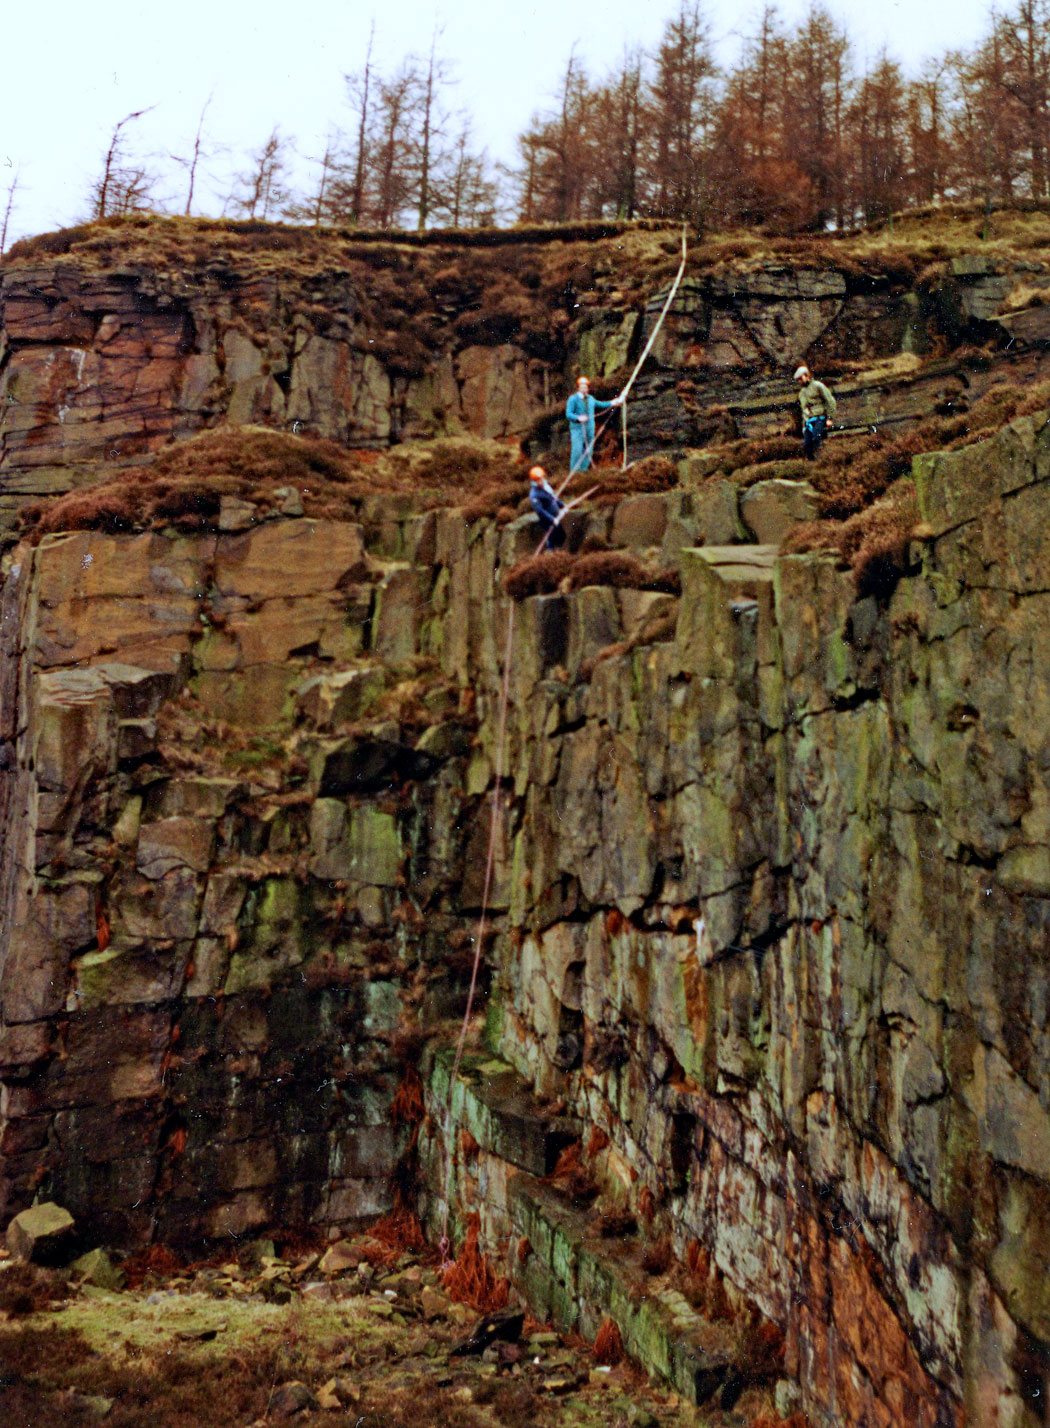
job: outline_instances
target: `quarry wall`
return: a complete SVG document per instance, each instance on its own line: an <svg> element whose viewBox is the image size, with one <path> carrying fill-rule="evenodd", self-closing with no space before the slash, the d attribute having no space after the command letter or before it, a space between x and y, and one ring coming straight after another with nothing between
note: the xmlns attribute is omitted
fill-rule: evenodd
<svg viewBox="0 0 1050 1428"><path fill-rule="evenodd" d="M212 532L63 533L8 549L0 599L0 1218L43 1196L61 1200L93 1234L124 1245L356 1222L406 1201L460 1233L474 1215L485 1250L543 1311L594 1330L599 1274L537 1208L553 1154L576 1139L600 1195L687 1262L701 1250L731 1291L784 1331L784 1368L814 1423L1035 1425L1045 1421L1050 1340L1050 800L1047 517L1050 426L1028 416L971 449L916 458L923 522L908 571L886 598L863 597L833 558L760 546L736 489L683 462L681 488L575 514L574 544L589 534L681 573L682 595L593 585L515 604L506 763L484 984L485 1044L471 1063L472 1086L514 1085L501 1115L542 1131L512 1144L464 1090L449 1103L447 1047L470 973L494 772L497 708L510 603L501 578L537 541L529 517L502 527L400 502L344 523L230 504ZM456 427L507 434L548 410L544 379L577 359L612 372L652 320L598 273L552 348L464 337L441 400L433 370L392 377L390 345L373 357L357 278L338 274L313 288L216 269L206 281L136 268L93 275L60 262L5 270L0 477L8 520L26 498L90 481L201 425L262 420L364 444ZM866 341L871 357L906 346L903 307L932 324L996 321L1011 276L982 269L958 272L951 313L883 292L883 323L838 320L859 286L760 273L727 289L687 287L651 379L652 437L695 438L708 404L735 393L739 422L766 421L783 396L770 372L800 342ZM936 369L893 401L955 400L958 372ZM699 405L678 390L700 336ZM771 300L796 324L781 352ZM883 401L870 383L846 401Z"/></svg>
<svg viewBox="0 0 1050 1428"><path fill-rule="evenodd" d="M148 460L163 443L223 424L258 423L363 448L463 432L498 438L532 434L533 447L565 445L563 405L580 369L609 382L634 362L655 324L677 263L679 236L649 233L596 242L513 243L480 252L315 240L317 254L284 249L297 232L277 229L255 249L204 224L143 239L132 222L125 231L100 229L80 246L55 256L45 244L0 270L0 535L8 532L26 501L95 482ZM842 422L855 425L902 421L963 404L987 384L980 371L963 368L949 355L957 345L1000 337L1015 361L1048 338L1045 303L1011 312L1011 294L1050 290L1047 264L974 254L954 259L920 282L911 267L800 254L731 259L717 255L691 266L661 331L630 411L632 452L694 446L727 427L748 435L791 424L791 371L804 358L830 369L943 350L947 359L922 371L884 369L838 383Z"/></svg>
<svg viewBox="0 0 1050 1428"><path fill-rule="evenodd" d="M826 556L779 556L772 547L681 547L682 597L601 587L522 600L516 611L504 810L495 884L488 1044L540 1097L554 1098L605 1139L595 1169L682 1254L698 1240L728 1280L782 1328L808 1410L827 1421L1039 1423L1049 1336L1048 895L1046 512L1050 425L1024 417L991 443L918 461L926 533L913 571L881 607ZM4 1214L46 1191L116 1239L194 1238L292 1222L334 1225L389 1206L413 1131L404 1093L406 1046L459 1005L478 902L506 600L499 576L535 539L528 518L502 530L438 511L366 530L291 517L206 536L62 534L17 550L4 587L4 849L2 1089ZM651 541L668 496L578 518ZM513 1166L473 1191L496 1260L513 1257L499 1221ZM446 1151L437 1104L423 1143L434 1166ZM439 1214L442 1175L433 1176L429 1204Z"/></svg>

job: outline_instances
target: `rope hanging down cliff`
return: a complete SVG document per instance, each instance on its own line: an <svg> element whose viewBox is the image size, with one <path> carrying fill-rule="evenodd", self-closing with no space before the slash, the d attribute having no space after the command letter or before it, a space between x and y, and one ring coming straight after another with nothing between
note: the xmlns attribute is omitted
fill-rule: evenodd
<svg viewBox="0 0 1050 1428"><path fill-rule="evenodd" d="M508 707L515 601L509 601L498 712L492 795L482 895L468 995L449 1079L447 1105L448 1125L451 1121L453 1098L473 1009L488 916L501 811L500 803L504 769L504 750ZM657 321L640 356L619 396L622 419L624 455L622 469L627 470L627 398L642 367L650 354L682 280L687 262L686 230L683 225L680 265ZM443 1228L439 1245L444 1269L450 1265L449 1217L453 1156L451 1140L446 1147L446 1168L443 1199ZM581 465L586 464L612 413L595 430L595 435L583 448L558 489L559 496ZM593 487L565 504L560 518L600 488ZM536 555L546 550L550 533L548 529L537 547Z"/></svg>

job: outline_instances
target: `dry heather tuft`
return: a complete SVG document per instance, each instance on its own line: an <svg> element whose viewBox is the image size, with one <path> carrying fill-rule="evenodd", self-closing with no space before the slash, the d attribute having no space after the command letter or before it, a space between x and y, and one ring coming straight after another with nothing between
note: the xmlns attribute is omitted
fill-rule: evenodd
<svg viewBox="0 0 1050 1428"><path fill-rule="evenodd" d="M575 559L568 551L545 551L544 553L526 558L514 565L504 578L504 589L512 599L520 600L532 595L552 593L568 575Z"/></svg>
<svg viewBox="0 0 1050 1428"><path fill-rule="evenodd" d="M279 509L287 487L299 493L306 515L323 519L357 519L367 498L385 494L410 496L418 510L469 502L501 503L526 487L520 461L510 448L491 441L457 438L405 445L383 453L348 450L331 441L257 427L221 427L163 447L150 467L132 467L97 485L55 499L27 504L22 513L22 532L33 541L50 532L86 528L118 533L170 526L189 531L215 527L224 496L255 502L261 515Z"/></svg>
<svg viewBox="0 0 1050 1428"><path fill-rule="evenodd" d="M919 519L917 495L912 481L898 481L879 501L844 521L817 521L800 524L791 533L785 543L785 550L797 552L822 549L836 552L853 572L859 594L887 598L906 568L908 547Z"/></svg>
<svg viewBox="0 0 1050 1428"><path fill-rule="evenodd" d="M625 589L639 589L678 595L681 591L680 574L672 568L652 570L631 554L622 551L593 549L574 555L566 551L547 552L526 558L514 565L504 578L504 589L513 599L520 600L532 595L552 593L560 589L572 591L596 585Z"/></svg>

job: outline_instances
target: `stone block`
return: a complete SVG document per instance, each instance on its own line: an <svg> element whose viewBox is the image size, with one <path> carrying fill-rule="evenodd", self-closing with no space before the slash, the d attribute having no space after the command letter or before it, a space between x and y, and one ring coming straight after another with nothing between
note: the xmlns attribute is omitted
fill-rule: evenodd
<svg viewBox="0 0 1050 1428"><path fill-rule="evenodd" d="M43 1264L59 1264L64 1262L73 1238L75 1220L68 1211L53 1202L46 1202L31 1207L15 1216L7 1227L6 1236L7 1248L15 1259Z"/></svg>
<svg viewBox="0 0 1050 1428"><path fill-rule="evenodd" d="M117 758L122 763L139 761L153 752L156 746L157 724L156 719L129 719L120 721L117 727Z"/></svg>
<svg viewBox="0 0 1050 1428"><path fill-rule="evenodd" d="M819 513L819 504L816 491L808 481L775 480L757 482L740 495L740 515L749 533L759 545L779 546L793 526L801 522L816 519Z"/></svg>
<svg viewBox="0 0 1050 1428"><path fill-rule="evenodd" d="M182 940L192 939L196 933L201 899L201 881L190 868L175 866L170 871L155 877L129 877L116 883L110 894L109 910L114 939L123 936L129 942L159 938Z"/></svg>
<svg viewBox="0 0 1050 1428"><path fill-rule="evenodd" d="M28 1067L47 1058L50 1053L50 1033L48 1025L42 1022L8 1025L0 1029L0 1071L10 1071Z"/></svg>
<svg viewBox="0 0 1050 1428"><path fill-rule="evenodd" d="M337 591L342 584L355 579L364 568L364 549L360 526L346 522L306 520L268 522L245 533L220 536L215 551L214 589L224 599L242 597L254 603L280 598L300 600Z"/></svg>
<svg viewBox="0 0 1050 1428"><path fill-rule="evenodd" d="M189 942L184 939L177 947L129 947L113 941L105 950L87 953L73 962L73 978L67 1000L67 1011L84 1011L104 1005L142 1005L166 1003L181 990L189 952ZM149 1079L151 1086L154 1078L151 1071Z"/></svg>
<svg viewBox="0 0 1050 1428"><path fill-rule="evenodd" d="M194 677L193 688L203 705L212 711L213 716L255 731L271 729L288 721L293 709L293 692L301 677L301 671L292 663L259 664L233 671L217 670L202 670Z"/></svg>
<svg viewBox="0 0 1050 1428"><path fill-rule="evenodd" d="M218 525L219 530L224 533L246 531L259 522L259 508L256 503L231 496L225 495L220 498L220 507Z"/></svg>
<svg viewBox="0 0 1050 1428"><path fill-rule="evenodd" d="M567 665L570 671L578 671L583 663L622 638L623 633L616 591L608 586L587 586L575 592L567 602L569 619Z"/></svg>
<svg viewBox="0 0 1050 1428"><path fill-rule="evenodd" d="M125 1281L124 1271L114 1264L105 1250L97 1248L73 1260L70 1270L81 1282L109 1292L117 1292L122 1289Z"/></svg>
<svg viewBox="0 0 1050 1428"><path fill-rule="evenodd" d="M183 817L173 817L140 825L136 863L138 870L149 879L156 880L175 870L185 869L204 874L210 867L214 845L214 826L202 819Z"/></svg>
<svg viewBox="0 0 1050 1428"><path fill-rule="evenodd" d="M537 405L529 390L528 367L524 354L513 345L505 343L494 346L469 346L462 349L455 358L455 376L460 392L460 418L469 430L486 437L501 437L525 430L535 415Z"/></svg>
<svg viewBox="0 0 1050 1428"><path fill-rule="evenodd" d="M745 541L747 537L740 515L738 490L735 484L725 479L703 481L694 497L694 517L698 532L698 543L703 545L722 546Z"/></svg>
<svg viewBox="0 0 1050 1428"><path fill-rule="evenodd" d="M37 681L33 755L37 781L45 789L72 799L79 783L111 771L115 766L117 747L117 725L112 695L102 676L90 669L74 669L42 673Z"/></svg>
<svg viewBox="0 0 1050 1428"><path fill-rule="evenodd" d="M383 576L376 591L372 638L372 648L383 661L390 664L398 664L407 662L417 651L420 596L418 574L412 567L404 566L388 570Z"/></svg>
<svg viewBox="0 0 1050 1428"><path fill-rule="evenodd" d="M981 1045L974 1050L972 1079L961 1088L962 1100L978 1119L983 1147L995 1160L1026 1172L1044 1183L1050 1181L1050 1118L1037 1092L1015 1072L1004 1056L994 1048Z"/></svg>
<svg viewBox="0 0 1050 1428"><path fill-rule="evenodd" d="M1050 475L1050 434L1045 417L1023 417L1015 420L992 440L976 443L959 451L918 456L913 460L913 474L918 490L921 516L933 536L939 536L982 515L997 498L1017 491Z"/></svg>
<svg viewBox="0 0 1050 1428"><path fill-rule="evenodd" d="M145 669L113 661L105 661L92 666L92 671L99 676L110 690L118 720L147 719L157 714L162 704L176 692L177 678L166 670Z"/></svg>
<svg viewBox="0 0 1050 1428"><path fill-rule="evenodd" d="M630 590L624 589L616 592L621 616L623 638L629 639L639 636L644 643L647 633L669 616L677 613L678 598L665 592Z"/></svg>
<svg viewBox="0 0 1050 1428"><path fill-rule="evenodd" d="M619 502L615 509L612 525L611 542L614 546L624 546L632 548L650 548L660 546L667 526L668 516L668 496L662 493L650 492L627 498Z"/></svg>
<svg viewBox="0 0 1050 1428"><path fill-rule="evenodd" d="M72 956L97 942L97 926L93 886L71 881L65 884L44 885L32 894L23 888L22 899L16 904L8 934L8 945L0 976L0 1000L7 1025L51 1016L65 1005Z"/></svg>
<svg viewBox="0 0 1050 1428"><path fill-rule="evenodd" d="M204 588L205 566L214 548L214 538L171 538L155 533L116 540L95 531L44 537L38 553L36 576L42 588L54 592L51 601L41 607L37 638L42 665L101 662L119 650L121 663L172 675L178 656L189 651L191 638L200 630L199 598Z"/></svg>
<svg viewBox="0 0 1050 1428"><path fill-rule="evenodd" d="M324 729L359 720L372 709L388 685L389 677L387 670L381 664L316 676L303 683L296 696L297 710L302 717L317 728Z"/></svg>
<svg viewBox="0 0 1050 1428"><path fill-rule="evenodd" d="M414 746L417 752L439 760L463 757L469 753L472 743L472 732L453 720L432 725L424 731Z"/></svg>
<svg viewBox="0 0 1050 1428"><path fill-rule="evenodd" d="M239 874L216 870L210 874L206 886L200 916L200 930L202 934L225 937L235 929L247 893L247 882Z"/></svg>
<svg viewBox="0 0 1050 1428"><path fill-rule="evenodd" d="M191 776L171 778L164 787L156 807L160 819L181 818L204 820L217 819L224 814L231 799L244 785L234 778Z"/></svg>
<svg viewBox="0 0 1050 1428"><path fill-rule="evenodd" d="M775 547L755 546L708 547L682 551L682 600L675 640L675 655L682 668L703 676L731 682L757 663L756 628L759 592L769 595L777 553Z"/></svg>

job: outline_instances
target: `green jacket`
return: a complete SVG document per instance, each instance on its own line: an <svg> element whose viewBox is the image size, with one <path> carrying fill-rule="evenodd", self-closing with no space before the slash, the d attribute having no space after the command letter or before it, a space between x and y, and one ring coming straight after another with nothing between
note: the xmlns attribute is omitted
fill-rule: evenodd
<svg viewBox="0 0 1050 1428"><path fill-rule="evenodd" d="M828 388L819 380L811 379L809 383L799 389L799 395L803 421L815 416L823 415L830 421L834 420L837 408L836 400Z"/></svg>

